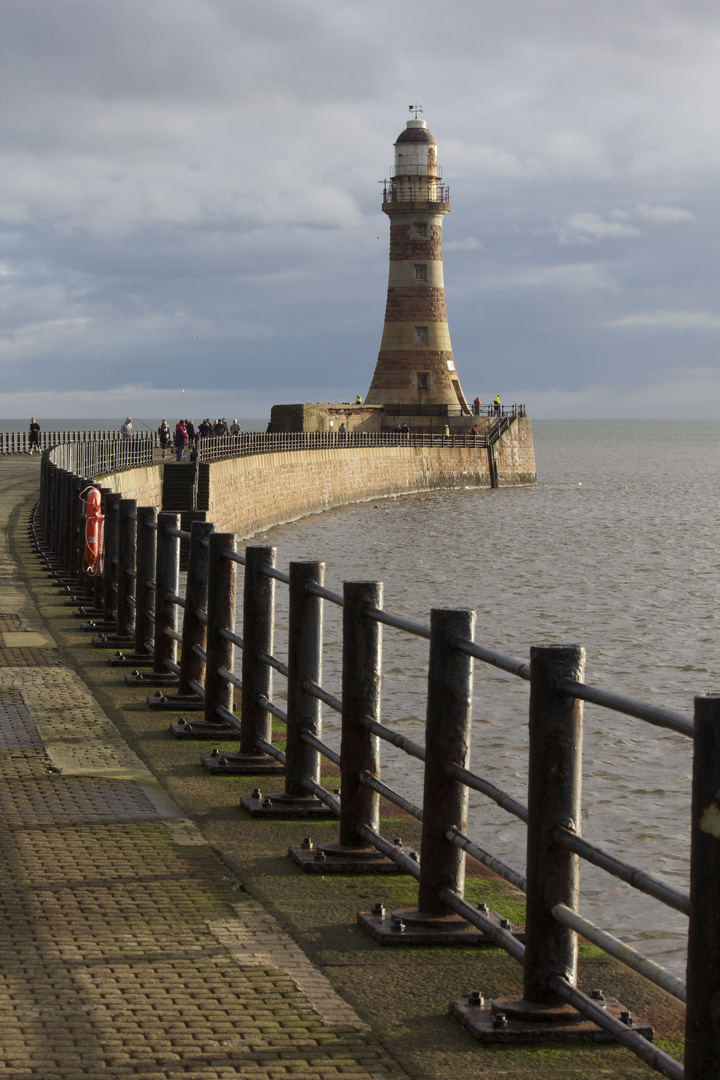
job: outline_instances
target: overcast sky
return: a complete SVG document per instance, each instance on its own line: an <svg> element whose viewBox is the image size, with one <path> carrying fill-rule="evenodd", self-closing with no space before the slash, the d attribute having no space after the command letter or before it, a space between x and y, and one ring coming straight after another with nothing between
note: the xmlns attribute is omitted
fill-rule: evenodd
<svg viewBox="0 0 720 1080"><path fill-rule="evenodd" d="M443 224L447 312L456 362L466 396L526 403L531 417L720 417L720 199L720 8L715 0L451 0L155 0L0 0L0 371L3 417L235 416L265 416L274 402L353 400L369 388L380 342L387 284L388 221L381 211L381 180L390 174L394 142L416 100L436 140L453 210Z"/></svg>

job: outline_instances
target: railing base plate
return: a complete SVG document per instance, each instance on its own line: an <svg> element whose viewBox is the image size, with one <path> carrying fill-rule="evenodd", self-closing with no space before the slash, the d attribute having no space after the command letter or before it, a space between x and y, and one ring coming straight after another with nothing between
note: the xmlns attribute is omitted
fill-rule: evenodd
<svg viewBox="0 0 720 1080"><path fill-rule="evenodd" d="M224 753L216 751L209 755L202 755L201 764L213 774L224 775L284 775L285 767L274 758L268 755L254 755L231 751Z"/></svg>
<svg viewBox="0 0 720 1080"><path fill-rule="evenodd" d="M450 1003L450 1012L479 1042L513 1044L554 1043L607 1043L615 1041L611 1035L584 1017L569 1005L549 1007L536 1005L516 999L496 999L487 1003L455 1002ZM631 1023L627 1027L650 1040L654 1037L654 1029L630 1013ZM619 1020L626 1010L615 998L605 997L605 1009Z"/></svg>
<svg viewBox="0 0 720 1080"><path fill-rule="evenodd" d="M401 872L395 862L371 847L357 849L349 848L336 843L321 844L316 847L307 841L308 846L290 847L288 853L290 857L306 873L380 874Z"/></svg>
<svg viewBox="0 0 720 1080"><path fill-rule="evenodd" d="M241 805L254 818L268 817L273 818L314 818L337 819L337 815L319 799L313 796L295 797L280 793L278 794L269 794L261 798L251 796L241 799Z"/></svg>
<svg viewBox="0 0 720 1080"><path fill-rule="evenodd" d="M455 946L494 945L495 943L474 926L455 914L444 916L428 916L415 909L402 909L391 913L359 912L356 921L376 940L382 945ZM521 937L520 928L511 924L506 928L516 936ZM500 924L501 916L494 911L487 916Z"/></svg>

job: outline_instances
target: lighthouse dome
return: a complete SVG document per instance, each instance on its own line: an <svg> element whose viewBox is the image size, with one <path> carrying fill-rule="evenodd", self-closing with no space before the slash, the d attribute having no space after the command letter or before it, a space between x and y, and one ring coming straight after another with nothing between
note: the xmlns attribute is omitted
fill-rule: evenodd
<svg viewBox="0 0 720 1080"><path fill-rule="evenodd" d="M406 129L401 133L396 141L395 145L406 143L416 143L433 144L437 145L437 141L427 128L426 122L421 119L412 119L407 121Z"/></svg>

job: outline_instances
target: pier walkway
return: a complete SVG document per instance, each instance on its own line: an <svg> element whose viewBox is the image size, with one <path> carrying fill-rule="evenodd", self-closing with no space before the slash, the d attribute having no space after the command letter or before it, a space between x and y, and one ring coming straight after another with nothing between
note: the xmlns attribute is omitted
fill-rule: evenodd
<svg viewBox="0 0 720 1080"><path fill-rule="evenodd" d="M147 710L143 693L127 686L101 649L93 649L29 547L25 523L38 491L38 461L13 459L0 464L0 1079L62 1080L139 1077L149 1080L251 1078L319 1080L346 1076L366 1080L506 1078L647 1077L657 1075L620 1047L482 1048L447 1015L447 1002L478 989L487 996L516 993L521 970L500 950L380 948L355 926L355 912L381 899L389 908L412 902L415 883L405 878L303 876L283 855L310 828L298 822L253 821L237 807L256 784L250 777L212 777L198 765L202 746L173 738L167 729L172 716ZM582 982L634 1000L639 1012L671 1040L683 1030L677 1003L589 949ZM513 905L521 916L520 896L490 875L473 880L476 898ZM408 841L417 841L415 824L384 805ZM333 821L311 826L318 839L334 836Z"/></svg>

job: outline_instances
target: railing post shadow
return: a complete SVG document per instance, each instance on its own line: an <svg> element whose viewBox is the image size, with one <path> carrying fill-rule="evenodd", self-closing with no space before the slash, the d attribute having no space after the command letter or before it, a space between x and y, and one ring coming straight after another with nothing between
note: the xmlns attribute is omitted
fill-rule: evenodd
<svg viewBox="0 0 720 1080"><path fill-rule="evenodd" d="M203 756L202 763L210 772L249 775L275 775L284 773L284 765L260 748L259 743L272 744L272 718L264 703L272 698L272 668L262 658L272 655L274 638L275 598L275 579L268 573L275 568L276 551L275 547L251 545L245 549L243 606L240 750Z"/></svg>
<svg viewBox="0 0 720 1080"><path fill-rule="evenodd" d="M694 715L695 723L691 823L690 903L687 969L687 1000L684 1067L686 1080L716 1080L720 1074L720 1015L717 1010L720 999L720 922L717 915L720 902L720 695L696 696Z"/></svg>
<svg viewBox="0 0 720 1080"><path fill-rule="evenodd" d="M285 759L285 792L268 795L263 799L243 799L242 804L253 816L319 818L335 817L334 812L317 796L309 793L305 781L316 784L320 782L320 753L305 737L321 738L321 707L319 699L308 691L308 686L321 684L323 626L322 599L308 590L307 585L322 585L324 576L324 562L291 562L289 569L289 584L287 728Z"/></svg>

